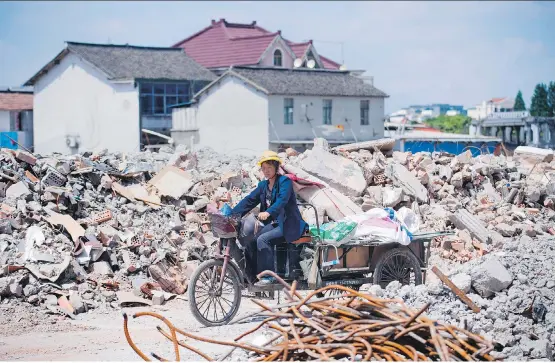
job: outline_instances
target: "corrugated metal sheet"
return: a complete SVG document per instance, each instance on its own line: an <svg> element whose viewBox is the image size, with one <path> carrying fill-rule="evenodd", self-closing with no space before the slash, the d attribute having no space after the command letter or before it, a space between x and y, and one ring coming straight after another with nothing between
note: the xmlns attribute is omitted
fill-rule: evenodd
<svg viewBox="0 0 555 363"><path fill-rule="evenodd" d="M18 141L18 133L16 132L0 132L0 146L1 148L14 149L14 150L18 148L18 146L16 142ZM14 140L14 141L10 140L10 138Z"/></svg>

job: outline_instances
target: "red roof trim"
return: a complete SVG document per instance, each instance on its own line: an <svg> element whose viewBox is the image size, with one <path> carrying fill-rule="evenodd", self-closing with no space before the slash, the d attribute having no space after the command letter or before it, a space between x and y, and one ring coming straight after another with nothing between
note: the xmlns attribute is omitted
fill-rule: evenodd
<svg viewBox="0 0 555 363"><path fill-rule="evenodd" d="M218 21L213 20L209 26L187 38L177 43L173 47L183 48L186 54L202 65L209 68L216 68L236 65L257 64L253 58L256 57L258 63L277 35L281 38L289 53L294 57L305 57L307 52L313 45L312 40L300 43L291 42L281 36L281 31L271 32L257 25L255 21L249 24L231 23L222 18ZM338 69L340 64L318 54L319 64L326 69ZM239 53L239 48L243 48ZM240 44L242 40L246 41Z"/></svg>
<svg viewBox="0 0 555 363"><path fill-rule="evenodd" d="M184 39L172 46L173 47L178 47L182 45L182 43L186 42L196 37L220 24L221 22L221 20L217 22L208 26L203 29Z"/></svg>
<svg viewBox="0 0 555 363"><path fill-rule="evenodd" d="M332 65L337 67L338 68L342 65L324 56L320 55L319 56L322 61L329 63Z"/></svg>
<svg viewBox="0 0 555 363"><path fill-rule="evenodd" d="M252 36L244 37L238 37L230 38L231 41L239 41L244 40L259 39L268 37L272 37L272 38L280 34L279 32L274 32L276 33L272 33L261 35Z"/></svg>

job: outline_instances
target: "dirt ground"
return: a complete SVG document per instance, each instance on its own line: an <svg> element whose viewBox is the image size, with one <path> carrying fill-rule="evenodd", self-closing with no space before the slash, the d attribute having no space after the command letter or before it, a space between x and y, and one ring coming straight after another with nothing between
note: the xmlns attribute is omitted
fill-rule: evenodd
<svg viewBox="0 0 555 363"><path fill-rule="evenodd" d="M132 338L145 354L156 353L169 360L175 360L172 343L161 335L156 329L157 325L164 326L163 322L151 317L130 318L135 312L150 311L159 313L167 318L177 327L188 332L205 337L231 341L242 333L258 324L254 322L217 327L206 328L194 319L189 311L188 302L181 300L172 300L162 306L152 307L136 307L106 312L94 311L78 315L75 320L58 317L42 321L26 321L11 310L1 309L0 313L12 315L10 319L0 330L0 360L45 361L143 361L128 344L124 336L122 311L130 316L129 331ZM229 347L200 342L190 339L185 341L217 360L230 351ZM251 311L256 311L260 309L246 296L236 317L240 317ZM181 361L204 361L202 357L181 347ZM244 352L236 350L231 358L235 361L248 359ZM267 303L277 303L277 299Z"/></svg>

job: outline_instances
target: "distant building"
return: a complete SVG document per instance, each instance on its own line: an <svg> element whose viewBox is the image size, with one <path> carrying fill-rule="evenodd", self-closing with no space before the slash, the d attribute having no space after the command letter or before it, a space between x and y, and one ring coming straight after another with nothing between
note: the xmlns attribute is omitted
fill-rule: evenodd
<svg viewBox="0 0 555 363"><path fill-rule="evenodd" d="M0 148L19 149L18 143L26 149L33 149L33 92L25 90L0 89Z"/></svg>
<svg viewBox="0 0 555 363"><path fill-rule="evenodd" d="M443 115L451 116L460 115L466 115L466 111L463 106L452 105L448 104L430 104L428 105L413 105L390 114L389 117L389 122L415 122L422 123L428 119L437 117Z"/></svg>
<svg viewBox="0 0 555 363"><path fill-rule="evenodd" d="M290 41L281 36L281 31L271 32L257 25L256 21L249 24L231 23L222 18L218 21L213 20L209 26L190 36L174 45L185 50L186 54L202 65L220 74L224 72L231 66L251 66L287 68L294 68L294 59L300 59L302 68L310 67L313 60L315 69L339 69L341 64L319 54L311 41L300 43Z"/></svg>
<svg viewBox="0 0 555 363"><path fill-rule="evenodd" d="M282 150L288 146L301 150L310 146L316 137L326 138L331 145L336 145L382 138L384 134L384 99L388 96L382 91L345 71L316 69L318 70L248 67L233 67L195 96L195 104L189 108L175 109L172 137L177 141L211 147L219 152L256 155L267 149Z"/></svg>
<svg viewBox="0 0 555 363"><path fill-rule="evenodd" d="M493 98L489 100L485 101L473 108L469 109L468 115L474 120L482 120L487 118L491 116L496 113L500 113L513 112L514 110L515 99L507 97L503 97L501 98Z"/></svg>
<svg viewBox="0 0 555 363"><path fill-rule="evenodd" d="M81 43L68 42L66 47L24 85L34 86L34 138L35 150L40 153L71 153L98 148L107 148L113 151L135 151L166 141L140 131L145 128L169 136L171 128L171 106L189 102L194 94L216 78L214 74L188 57L182 49Z"/></svg>
<svg viewBox="0 0 555 363"><path fill-rule="evenodd" d="M457 111L461 114L466 114L464 107L460 105L440 104L430 104L426 105L412 105L408 107L408 111L410 114L421 115L425 118L432 118L437 117L441 115L446 115L448 111Z"/></svg>

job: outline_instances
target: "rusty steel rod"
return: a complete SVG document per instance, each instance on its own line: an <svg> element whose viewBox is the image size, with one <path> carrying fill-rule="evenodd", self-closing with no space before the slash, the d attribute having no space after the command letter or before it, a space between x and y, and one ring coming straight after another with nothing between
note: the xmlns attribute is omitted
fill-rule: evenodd
<svg viewBox="0 0 555 363"><path fill-rule="evenodd" d="M256 361L298 361L313 360L324 361L344 359L368 361L372 359L391 362L404 361L495 361L488 353L493 349L493 344L484 338L458 327L446 325L428 318L422 314L432 305L428 303L416 311L409 308L399 299L382 299L339 285L332 285L312 291L303 297L297 290L297 283L290 285L272 272L266 270L258 276L273 276L281 284L290 303L274 306L269 306L259 301L253 300L261 309L257 314L267 317L262 322L241 334L231 342L196 336L177 328L168 320L158 314L147 312L135 314L134 317L151 316L161 320L169 327L169 332L158 329L176 348L176 360L180 360L177 348L182 347L194 352L209 361L213 358L177 339L177 334L200 341L234 348L218 360L226 360L237 347L253 354ZM273 337L260 346L239 342L243 338L263 331L271 333ZM124 314L124 333L131 348L145 361L149 361L148 357L136 346L129 335L127 316ZM315 301L313 296L338 289L341 293L333 298ZM151 353L157 360L166 360L158 355Z"/></svg>

